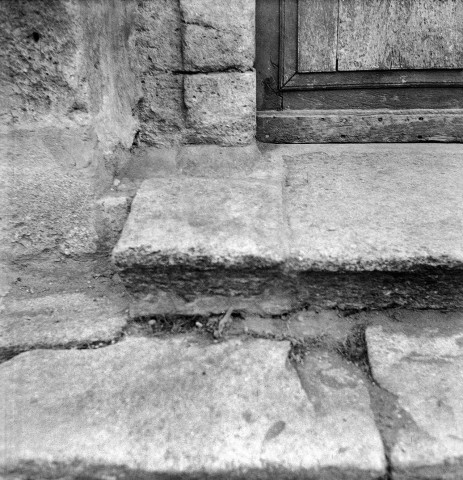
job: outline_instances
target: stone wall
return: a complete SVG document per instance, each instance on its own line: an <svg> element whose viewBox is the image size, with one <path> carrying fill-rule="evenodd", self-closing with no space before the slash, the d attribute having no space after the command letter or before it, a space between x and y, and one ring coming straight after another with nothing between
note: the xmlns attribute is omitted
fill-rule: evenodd
<svg viewBox="0 0 463 480"><path fill-rule="evenodd" d="M151 0L138 2L133 46L138 58L139 73L143 89L143 96L137 107L140 123L140 141L146 145L166 147L183 144L207 143L225 145L250 144L255 138L255 74L253 70L255 49L255 1L244 0Z"/></svg>
<svg viewBox="0 0 463 480"><path fill-rule="evenodd" d="M171 147L187 144L243 145L253 142L255 134L254 0L67 0L16 0L0 2L0 121L0 197L2 212L0 223L0 261L44 255L85 255L97 252L105 234L98 211L99 199L130 160L132 146Z"/></svg>
<svg viewBox="0 0 463 480"><path fill-rule="evenodd" d="M127 0L16 0L0 2L0 117L0 241L0 262L46 255L83 255L96 252L99 243L95 221L95 199L112 184L114 173L125 159L125 150L131 146L138 129L138 121L133 112L142 92L132 64L131 37L134 22L135 2Z"/></svg>

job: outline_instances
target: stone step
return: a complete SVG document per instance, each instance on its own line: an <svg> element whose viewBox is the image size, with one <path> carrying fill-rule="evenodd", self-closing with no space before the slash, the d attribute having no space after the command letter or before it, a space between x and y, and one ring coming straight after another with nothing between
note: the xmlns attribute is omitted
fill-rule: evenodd
<svg viewBox="0 0 463 480"><path fill-rule="evenodd" d="M380 307L400 305L437 307L450 304L463 305L463 146L428 144L367 144L363 145L278 145L232 149L213 147L189 147L179 151L170 174L146 180L139 189L121 237L113 252L113 258L126 284L138 300L133 315L173 312L189 314L223 311L231 302L238 309L281 313L303 303Z"/></svg>
<svg viewBox="0 0 463 480"><path fill-rule="evenodd" d="M387 312L360 314L358 320L367 325L364 339L370 372L353 364L348 358L324 346L306 343L302 363L289 361L290 342L244 337L216 341L205 335L186 334L161 338L127 336L115 344L95 350L38 350L22 353L0 364L0 477L6 480L80 479L217 478L312 478L316 480L360 479L423 480L438 479L457 480L463 475L463 385L461 378L463 351L463 313L397 311L392 315Z"/></svg>

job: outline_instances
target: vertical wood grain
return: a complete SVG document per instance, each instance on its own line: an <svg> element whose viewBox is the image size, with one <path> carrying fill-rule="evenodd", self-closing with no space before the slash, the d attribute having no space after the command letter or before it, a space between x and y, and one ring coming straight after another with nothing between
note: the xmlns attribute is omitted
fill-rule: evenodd
<svg viewBox="0 0 463 480"><path fill-rule="evenodd" d="M340 0L338 58L338 70L343 71L368 70L463 68L463 0Z"/></svg>
<svg viewBox="0 0 463 480"><path fill-rule="evenodd" d="M298 17L298 72L329 72L336 71L336 59L339 0L299 0Z"/></svg>

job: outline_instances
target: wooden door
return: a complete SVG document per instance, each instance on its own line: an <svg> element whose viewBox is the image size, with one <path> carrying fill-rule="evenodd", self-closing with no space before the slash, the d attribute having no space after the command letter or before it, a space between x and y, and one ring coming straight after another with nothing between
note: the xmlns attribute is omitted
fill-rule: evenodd
<svg viewBox="0 0 463 480"><path fill-rule="evenodd" d="M288 143L463 141L463 0L257 0L257 21L258 139L265 142Z"/></svg>

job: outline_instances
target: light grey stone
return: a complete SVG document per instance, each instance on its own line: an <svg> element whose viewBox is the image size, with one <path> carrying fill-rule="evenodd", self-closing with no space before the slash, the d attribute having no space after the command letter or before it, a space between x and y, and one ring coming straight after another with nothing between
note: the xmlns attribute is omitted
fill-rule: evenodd
<svg viewBox="0 0 463 480"><path fill-rule="evenodd" d="M138 474L255 475L259 478L275 478L275 474L337 478L378 478L385 473L383 449L369 412L365 410L362 387L338 368L330 370L323 365L324 359L314 359L327 380L323 389L318 379L312 379L319 391L313 390L308 398L287 358L289 343L258 340L244 342L239 340L210 345L196 344L193 337L162 339L129 338L108 348L82 351L36 351L22 354L0 366L3 401L0 406L0 459L4 478L10 480L19 474L40 477L40 473L46 471L74 477L88 475L94 465L98 465L100 475L130 473L136 470ZM347 391L355 404L343 400ZM321 413L320 403L326 404Z"/></svg>
<svg viewBox="0 0 463 480"><path fill-rule="evenodd" d="M226 147L215 145L186 145L179 149L176 161L178 173L188 176L222 178L250 179L270 181L283 185L285 174L285 167L281 157L274 157L262 153L256 144Z"/></svg>
<svg viewBox="0 0 463 480"><path fill-rule="evenodd" d="M160 287L191 301L197 294L238 295L251 296L261 293L277 280L278 267L284 259L286 240L281 229L283 217L280 185L256 180L199 178L193 177L173 177L145 180L132 203L131 212L120 239L113 252L113 259L129 287L133 287L137 291ZM143 288L136 286L140 281Z"/></svg>
<svg viewBox="0 0 463 480"><path fill-rule="evenodd" d="M99 199L96 203L96 226L99 246L104 250L109 251L115 246L119 238L127 218L129 211L131 200L129 195L107 195Z"/></svg>
<svg viewBox="0 0 463 480"><path fill-rule="evenodd" d="M437 313L419 313L401 315L401 322L392 322L367 328L366 337L373 376L380 386L397 396L398 405L409 415L411 422L399 430L395 444L391 446L391 460L394 479L401 479L429 478L460 479L463 471L463 316L461 312L445 315Z"/></svg>
<svg viewBox="0 0 463 480"><path fill-rule="evenodd" d="M0 246L0 250L5 250L11 258L18 258L45 253L59 253L67 255L82 255L96 252L98 239L95 224L95 207L94 202L95 190L101 157L97 148L97 139L93 130L81 129L60 130L47 128L39 131L12 130L8 135L2 135L0 139L0 161L6 192L6 198L0 198L5 218L3 235L6 241Z"/></svg>
<svg viewBox="0 0 463 480"><path fill-rule="evenodd" d="M231 331L235 334L247 333L274 337L280 339L306 339L315 340L328 346L338 347L346 344L350 335L351 335L354 324L349 318L345 318L339 315L337 311L333 310L322 310L318 311L310 310L306 310L290 314L286 319L268 317L264 317L256 315L245 315L243 320L234 322Z"/></svg>
<svg viewBox="0 0 463 480"><path fill-rule="evenodd" d="M463 222L463 147L456 145L405 145L322 145L282 147L278 150L285 156L288 172L285 191L292 242L288 264L291 268L300 270L403 271L411 270L416 266L437 266L457 268L463 266L463 237L461 233Z"/></svg>
<svg viewBox="0 0 463 480"><path fill-rule="evenodd" d="M300 379L312 407L315 421L312 427L312 435L317 438L330 443L329 453L325 452L331 461L343 463L346 470L340 478L378 478L385 473L386 461L383 445L370 405L368 390L364 380L355 366L340 358L337 354L321 350L315 349L306 354L302 365L297 366ZM332 439L332 433L336 432ZM321 459L323 463L327 460Z"/></svg>
<svg viewBox="0 0 463 480"><path fill-rule="evenodd" d="M127 305L125 299L114 296L93 297L80 293L62 293L30 299L26 298L18 299L12 299L6 298L0 321L0 356L6 356L31 349L78 346L100 342L109 342L119 338L127 321Z"/></svg>
<svg viewBox="0 0 463 480"><path fill-rule="evenodd" d="M241 70L249 70L253 67L255 52L255 2L244 0L237 0L233 2L209 0L199 2L194 0L181 0L180 4L185 25L184 34L184 69L191 71L219 71L233 68Z"/></svg>
<svg viewBox="0 0 463 480"><path fill-rule="evenodd" d="M250 144L255 138L255 120L256 102L255 95L256 81L255 72L246 72L244 73L219 73L188 75L184 80L184 99L187 110L187 120L190 130L189 143L206 143L226 145Z"/></svg>
<svg viewBox="0 0 463 480"><path fill-rule="evenodd" d="M3 2L0 6L0 43L4 46L0 52L1 62L4 67L0 81L0 131L5 124L14 128L24 126L33 129L49 126L60 129L67 127L92 126L97 134L100 148L107 153L119 144L130 148L138 124L132 113L141 93L129 47L132 32L133 0L116 0L112 3L104 2L77 3L64 0L51 1L39 0L33 2Z"/></svg>
<svg viewBox="0 0 463 480"><path fill-rule="evenodd" d="M183 101L183 75L175 75L171 72L167 73L147 74L144 80L144 96L138 104L137 109L141 125L140 140L147 145L159 147L171 147L183 143L187 132L186 128Z"/></svg>

